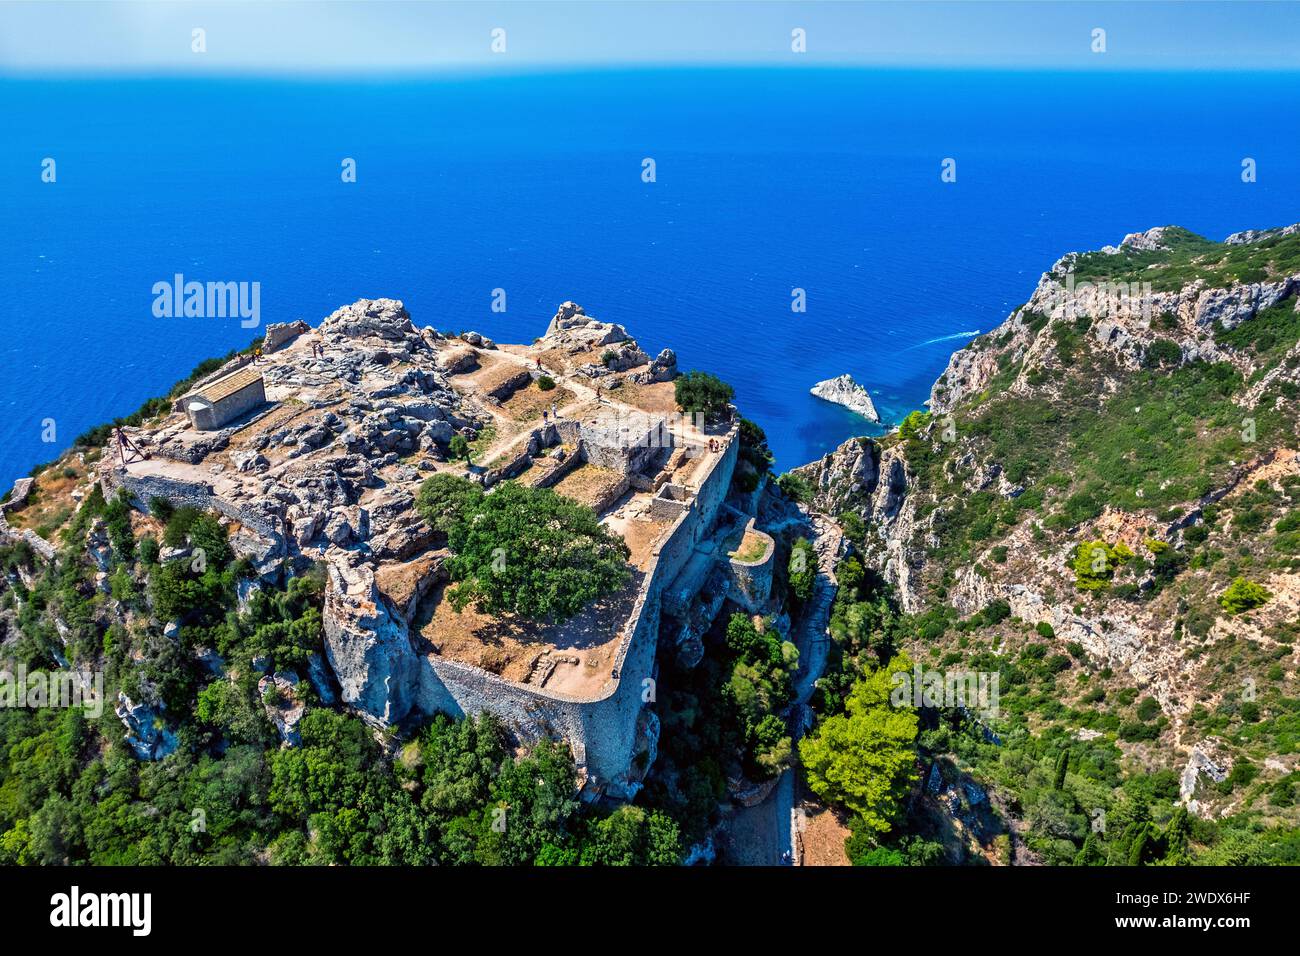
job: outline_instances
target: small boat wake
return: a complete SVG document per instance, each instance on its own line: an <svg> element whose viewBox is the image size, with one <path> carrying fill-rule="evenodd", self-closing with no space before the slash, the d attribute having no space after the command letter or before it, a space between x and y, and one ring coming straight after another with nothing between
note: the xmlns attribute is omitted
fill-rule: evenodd
<svg viewBox="0 0 1300 956"><path fill-rule="evenodd" d="M919 348L948 341L972 338L981 334L981 330L977 330L961 332L929 339L923 342L914 344L903 349L900 351L908 351Z"/></svg>

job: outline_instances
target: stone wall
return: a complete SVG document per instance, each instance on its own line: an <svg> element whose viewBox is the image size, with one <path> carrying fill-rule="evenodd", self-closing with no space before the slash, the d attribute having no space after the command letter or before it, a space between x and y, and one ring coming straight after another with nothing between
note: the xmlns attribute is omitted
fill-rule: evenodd
<svg viewBox="0 0 1300 956"><path fill-rule="evenodd" d="M11 545L21 541L27 543L33 551L46 561L53 561L56 556L56 549L47 541L30 529L17 529L10 527L0 511L0 544Z"/></svg>
<svg viewBox="0 0 1300 956"><path fill-rule="evenodd" d="M114 496L119 488L125 489L132 498L134 506L147 512L151 498L160 497L177 507L189 506L205 510L215 510L265 538L278 541L280 536L274 521L265 515L242 508L215 495L211 486L202 482L192 482L151 475L132 475L122 467L101 470L100 485L106 501Z"/></svg>
<svg viewBox="0 0 1300 956"><path fill-rule="evenodd" d="M690 506L685 489L675 484L665 483L658 490L649 505L649 513L654 519L664 521L674 521L688 510Z"/></svg>
<svg viewBox="0 0 1300 956"><path fill-rule="evenodd" d="M271 323L266 326L262 346L264 353L269 354L277 350L298 336L310 330L310 326L304 321L300 319L289 323Z"/></svg>
<svg viewBox="0 0 1300 956"><path fill-rule="evenodd" d="M728 561L728 573L733 586L729 597L752 613L760 613L765 609L771 594L776 550L775 543L770 536L754 527L754 519L750 518L745 530L746 535L757 535L766 541L766 550L763 556L756 560L747 562L732 558Z"/></svg>
<svg viewBox="0 0 1300 956"><path fill-rule="evenodd" d="M640 747L654 742L637 739L646 681L652 677L659 631L662 589L678 575L702 538L710 531L728 491L737 459L738 441L734 431L726 451L703 477L697 495L660 542L645 573L643 589L626 624L609 678L598 699L581 699L536 686L512 682L468 664L436 656L425 658L414 703L421 711L460 715L489 711L502 719L524 740L533 741L550 736L566 739L588 780L588 792L630 799L640 787L633 759Z"/></svg>

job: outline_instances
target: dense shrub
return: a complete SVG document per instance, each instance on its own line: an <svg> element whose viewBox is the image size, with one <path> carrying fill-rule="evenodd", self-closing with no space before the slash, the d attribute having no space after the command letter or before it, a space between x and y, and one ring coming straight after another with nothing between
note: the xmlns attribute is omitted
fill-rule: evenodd
<svg viewBox="0 0 1300 956"><path fill-rule="evenodd" d="M691 371L677 377L674 384L675 401L680 409L691 414L702 413L708 418L720 417L727 409L734 396L733 388L713 374L701 371Z"/></svg>
<svg viewBox="0 0 1300 956"><path fill-rule="evenodd" d="M451 521L446 534L453 556L447 566L456 585L447 592L452 605L459 610L471 604L488 613L511 613L535 620L563 620L574 615L592 601L618 590L629 580L628 549L623 540L603 526L592 509L548 489L529 488L507 480Z"/></svg>

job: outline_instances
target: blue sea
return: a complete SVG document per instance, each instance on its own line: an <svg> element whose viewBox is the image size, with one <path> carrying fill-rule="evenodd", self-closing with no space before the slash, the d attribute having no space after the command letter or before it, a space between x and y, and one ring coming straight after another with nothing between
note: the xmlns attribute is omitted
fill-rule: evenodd
<svg viewBox="0 0 1300 956"><path fill-rule="evenodd" d="M162 393L203 358L246 345L255 333L233 319L155 318L152 286L181 272L188 280L260 282L262 323L321 317L357 297L400 297L418 323L522 342L541 334L559 302L572 298L597 317L625 324L649 353L672 346L683 368L709 369L734 385L742 410L764 427L783 471L871 429L862 419L807 394L814 382L847 372L869 387L888 424L922 404L951 352L977 330L989 331L1030 294L1039 276L1061 253L1118 242L1126 232L1174 222L1209 236L1300 221L1300 74L956 72L786 68L634 71L350 80L176 79L0 80L0 483L54 456L81 432ZM1245 157L1257 161L1258 182L1240 181ZM957 161L957 182L940 182L944 158ZM342 159L356 160L357 182L341 182ZM45 157L56 159L57 182L40 181ZM806 289L806 313L790 309L794 288ZM643 159L654 159L656 182L642 182ZM506 290L506 312L491 310L497 288ZM42 442L46 418L54 420L55 442Z"/></svg>

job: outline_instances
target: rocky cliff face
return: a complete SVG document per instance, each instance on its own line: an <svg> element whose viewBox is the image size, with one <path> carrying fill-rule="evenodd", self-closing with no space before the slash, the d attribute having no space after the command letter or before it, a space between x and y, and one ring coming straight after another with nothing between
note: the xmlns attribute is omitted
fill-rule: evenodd
<svg viewBox="0 0 1300 956"><path fill-rule="evenodd" d="M409 713L418 681L418 660L413 650L406 622L397 616L376 585L374 567L360 560L349 560L346 553L337 555L328 565L329 581L323 618L327 659L341 687L342 699L365 716L384 726L399 721Z"/></svg>
<svg viewBox="0 0 1300 956"><path fill-rule="evenodd" d="M1005 601L1010 621L993 643L1016 648L1015 621L1050 637L1049 653L1079 653L1115 693L1154 697L1164 714L1155 744L1134 744L1145 762L1177 768L1208 746L1202 739L1217 714L1234 714L1265 680L1263 660L1279 661L1267 674L1289 687L1297 669L1291 645L1300 635L1300 544L1287 517L1300 505L1300 442L1296 412L1300 391L1300 238L1297 227L1239 234L1215 244L1172 226L1126 236L1120 246L1066 255L1043 275L1028 302L994 330L955 353L931 391L930 410L881 440L855 439L798 471L814 485L813 507L836 516L850 511L866 525L859 551L895 588L901 609L914 614L945 607L964 618ZM1261 585L1270 596L1258 609L1235 613L1224 595L1237 577ZM1060 683L1063 704L1083 708L1082 692ZM1098 541L1107 549L1093 566L1078 557ZM1201 812L1224 812L1225 802L1200 797Z"/></svg>
<svg viewBox="0 0 1300 956"><path fill-rule="evenodd" d="M1000 360L1009 355L1020 372L1004 389L1014 394L1030 394L1041 387L1032 376L1037 371L1062 365L1053 350L1054 337L1041 332L1087 319L1090 350L1113 360L1116 370L1097 384L1111 392L1121 375L1144 367L1157 343L1171 342L1177 347L1179 363L1228 361L1248 376L1259 370L1258 357L1218 344L1214 334L1221 329L1229 330L1294 296L1300 288L1300 271L1264 281L1238 282L1224 288L1213 283L1217 280L1196 277L1172 291L1158 291L1139 273L1094 281L1076 277L1074 270L1082 258L1080 252L1064 255L1041 277L1030 299L998 328L955 354L933 387L929 404L932 413L943 414L983 391L998 373ZM1155 253L1166 250L1168 226L1126 236L1120 247L1109 247L1091 256L1121 257L1124 249ZM1294 234L1294 226L1258 234L1255 243ZM1250 244L1238 233L1236 245Z"/></svg>

